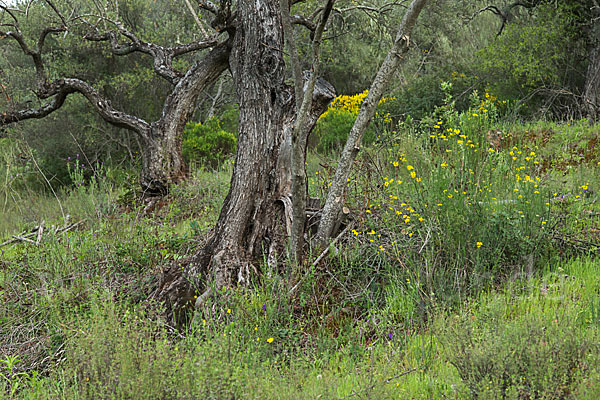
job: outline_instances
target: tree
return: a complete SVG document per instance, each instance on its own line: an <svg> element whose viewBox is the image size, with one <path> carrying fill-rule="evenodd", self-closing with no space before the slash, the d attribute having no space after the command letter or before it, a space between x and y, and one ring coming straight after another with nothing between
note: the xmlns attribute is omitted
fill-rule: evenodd
<svg viewBox="0 0 600 400"><path fill-rule="evenodd" d="M600 18L600 3L596 0L569 0L562 2L557 2L549 0L527 0L521 1L508 2L502 5L489 5L478 10L475 15L488 11L496 15L501 20L501 25L497 33L498 37L503 34L507 25L515 22L518 10L526 10L533 14L542 10L552 9L564 22L564 26L569 27L573 33L573 37L568 39L579 43L585 50L586 55L583 84L573 89L576 93L572 94L569 88L561 87L556 90L551 90L553 99L557 94L567 94L577 98L579 102L581 114L585 115L592 121L597 121L600 111L600 100L597 95L600 90L600 28L598 22ZM578 67L570 64L565 71L560 71L564 75L573 75L572 70ZM555 27L538 27L542 29L552 30ZM537 60L541 65L546 64L546 60ZM562 36L560 40L566 40Z"/></svg>
<svg viewBox="0 0 600 400"><path fill-rule="evenodd" d="M284 32L279 2L263 0L245 1L238 2L231 64L240 107L240 123L238 149L230 189L223 206L215 229L207 244L185 266L174 265L164 274L158 293L158 298L166 298L169 309L178 321L185 320L185 310L195 296L197 308L219 288L247 283L255 268L253 261L263 253L270 266L277 267L285 255L285 246L292 229L285 213L290 196L289 152L293 123L296 112L292 94L294 90L284 83L284 62L283 58ZM372 115L372 101L376 106L409 44L409 34L426 0L414 0L409 7L399 31L397 39L373 85L373 93L366 99L356 130L359 138ZM312 105L304 132L309 130L333 96L327 85L317 83L312 98ZM350 147L355 156L360 140L355 137ZM327 10L327 0L322 10ZM350 168L341 162L342 168Z"/></svg>
<svg viewBox="0 0 600 400"><path fill-rule="evenodd" d="M36 67L38 88L35 95L48 102L36 109L9 110L2 115L2 124L43 117L61 107L67 95L81 93L107 122L138 132L146 144L141 182L147 190L162 194L171 182L179 180L184 172L180 154L181 131L202 91L216 79L225 68L230 68L239 104L238 148L229 192L224 202L215 228L205 246L185 266L173 265L163 275L158 296L165 300L180 321L181 313L199 291L197 302L201 303L218 288L247 283L256 269L255 261L263 256L272 267L279 267L287 257L286 247L290 236L294 238L296 261L301 263L307 185L304 164L308 134L335 94L333 86L318 78L319 44L335 0L326 0L310 18L289 14L287 3L265 0L240 0L233 6L231 0L222 0L218 3L200 0L197 5L213 16L212 27L227 37L223 40L204 39L173 47L161 46L141 40L117 20L102 16L93 23L79 14L67 20L51 1L45 0L55 13L58 23L43 30L33 50L19 28L19 20L7 6L2 9L13 18L12 31L2 34L7 38L14 39ZM100 93L82 79L62 78L51 80L45 70L43 51L46 36L67 31L78 20L84 21L87 31L82 37L89 41L108 42L114 55L141 53L153 56L155 72L173 85L173 90L166 100L159 120L151 123L114 109ZM414 0L409 6L396 40L376 79L357 122L356 133L359 137L371 118L373 110L410 44L410 32L426 0ZM285 83L286 73L284 58L284 22L288 29L288 43L293 47L293 34L289 28L291 24L303 25L312 31L312 50L311 72L300 74L297 59L294 68L295 84L293 88ZM213 48L183 74L172 68L174 58L208 47ZM360 140L354 137L351 151L355 155ZM105 23L114 28L100 30Z"/></svg>
<svg viewBox="0 0 600 400"><path fill-rule="evenodd" d="M315 242L323 245L331 235L336 221L339 217L345 196L345 191L352 164L360 148L362 137L375 113L377 106L402 60L403 56L409 49L411 32L421 11L426 4L426 0L414 0L410 5L401 23L394 43L386 58L381 66L361 107L355 123L350 132L341 156L330 188L327 197Z"/></svg>
<svg viewBox="0 0 600 400"><path fill-rule="evenodd" d="M71 9L71 18L65 18L62 12L50 1L46 1L55 14L54 25L43 27L33 48L21 30L20 20L26 13L21 3L16 8L0 5L4 18L10 17L10 22L5 24L13 30L0 33L1 39L13 39L30 59L35 67L37 86L34 93L43 104L36 108L15 108L0 112L0 126L35 118L43 118L62 107L69 95L76 93L83 95L95 111L108 123L135 132L143 143L142 166L140 181L143 192L147 195L161 195L167 192L169 186L185 178L187 171L181 152L181 139L184 127L191 117L199 97L228 67L231 44L230 38L220 41L216 38L205 38L181 45L166 47L143 41L116 19L112 20L105 15L94 17L85 17ZM118 57L140 52L153 58L154 72L171 84L174 89L165 100L160 118L151 122L115 109L109 100L85 80L76 78L61 78L53 79L49 76L43 55L47 38L52 35L74 31L83 24L84 29L83 40L109 43L111 52ZM173 68L173 61L179 57L208 48L212 49L184 73ZM113 29L100 30L97 26L106 26L112 25ZM218 12L227 13L228 8ZM127 43L120 43L124 38Z"/></svg>

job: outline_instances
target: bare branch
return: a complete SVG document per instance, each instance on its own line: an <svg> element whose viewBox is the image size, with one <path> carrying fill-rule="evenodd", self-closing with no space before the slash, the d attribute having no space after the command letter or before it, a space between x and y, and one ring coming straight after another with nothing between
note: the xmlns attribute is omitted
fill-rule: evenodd
<svg viewBox="0 0 600 400"><path fill-rule="evenodd" d="M290 16L291 22L291 24L296 25L302 25L309 29L309 30L313 31L316 29L317 25L316 23L309 19L303 16L297 15L292 15Z"/></svg>
<svg viewBox="0 0 600 400"><path fill-rule="evenodd" d="M8 32L4 33L0 31L0 38L9 37L15 39L24 53L32 58L36 71L38 83L38 91L37 89L38 96L45 91L44 89L47 78L46 75L45 68L42 61L41 55L43 48L44 41L48 34L64 31L64 28L53 28L45 28L41 33L37 45L37 51L33 51L26 42L21 32L20 31Z"/></svg>
<svg viewBox="0 0 600 400"><path fill-rule="evenodd" d="M324 245L331 237L335 222L340 214L344 200L346 187L352 164L359 151L363 135L376 111L377 106L397 69L400 65L404 55L410 49L410 35L419 15L428 0L413 0L403 18L396 36L395 41L375 77L367 95L360 109L356 120L349 134L348 139L339 160L333 180L331 184L323 211L317 234L314 240L315 244Z"/></svg>
<svg viewBox="0 0 600 400"><path fill-rule="evenodd" d="M43 48L44 43L46 38L48 34L54 33L58 33L67 31L67 29L66 24L65 26L57 27L48 27L42 30L39 37L37 45L37 53L41 55Z"/></svg>
<svg viewBox="0 0 600 400"><path fill-rule="evenodd" d="M202 33L205 39L207 39L208 35L203 25L201 20L199 19L197 14L189 0L184 0L188 9Z"/></svg>
<svg viewBox="0 0 600 400"><path fill-rule="evenodd" d="M50 0L45 0L46 3L51 7L61 20L64 26L66 27L67 25L67 23L64 17L60 12Z"/></svg>
<svg viewBox="0 0 600 400"><path fill-rule="evenodd" d="M482 13L489 11L500 18L501 22L501 25L496 35L497 36L501 35L507 24L512 18L511 10L516 7L521 7L529 9L533 8L540 4L540 0L534 0L527 2L522 2L518 1L507 5L503 10L494 5L489 5L480 9L473 14L468 20L469 21L473 20L477 16Z"/></svg>
<svg viewBox="0 0 600 400"><path fill-rule="evenodd" d="M48 89L44 96L39 98L51 98L51 100L43 106L36 109L28 109L11 112L7 112L0 114L0 126L29 119L40 119L59 109L64 103L68 95L74 93L78 93L82 94L101 117L107 122L115 126L135 131L143 136L149 130L150 125L141 119L127 114L114 109L108 100L102 96L89 84L79 79L68 78L66 79L60 79L46 85Z"/></svg>
<svg viewBox="0 0 600 400"><path fill-rule="evenodd" d="M7 13L15 22L15 25L11 24L11 26L18 26L18 20L14 14L13 15L13 11L21 11L19 10L13 9L9 9L8 7L4 5L0 5L0 9Z"/></svg>
<svg viewBox="0 0 600 400"><path fill-rule="evenodd" d="M116 55L126 55L135 52L140 52L152 56L154 60L154 69L157 74L173 84L177 84L183 74L173 68L172 63L174 58L191 52L216 46L218 42L215 38L204 41L197 41L174 47L165 47L143 41L137 38L137 36L125 29L122 25L115 21L109 21L118 27L120 33L131 41L130 43L123 45L119 43L116 31L109 31L101 34L95 33L89 33L84 36L85 39L92 41L108 41L111 46L111 51Z"/></svg>
<svg viewBox="0 0 600 400"><path fill-rule="evenodd" d="M132 130L144 135L149 129L150 125L141 119L121 112L114 109L107 100L102 97L90 84L78 79L58 79L49 83L42 57L43 47L46 37L50 34L65 31L66 27L47 27L40 34L35 51L30 48L20 31L0 33L0 37L10 37L17 41L24 54L31 57L36 70L37 82L36 96L41 100L50 99L47 103L38 108L32 108L23 110L4 112L0 115L0 126L28 119L36 119L43 118L61 107L68 95L77 92L83 94L104 120L116 126Z"/></svg>

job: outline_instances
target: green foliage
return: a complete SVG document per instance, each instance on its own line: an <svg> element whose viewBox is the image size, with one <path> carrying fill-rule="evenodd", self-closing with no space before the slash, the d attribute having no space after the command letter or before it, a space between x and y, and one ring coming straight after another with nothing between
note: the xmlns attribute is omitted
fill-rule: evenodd
<svg viewBox="0 0 600 400"><path fill-rule="evenodd" d="M362 92L354 95L341 95L336 97L329 106L327 110L318 120L311 137L311 142L316 143L317 150L324 153L337 152L341 150L345 144L359 112L361 106L368 93L368 89ZM370 124L363 136L362 142L367 145L373 143L377 137L377 128L381 125L390 124L392 121L389 112L385 111L391 107L384 107L396 99L385 97L379 103L374 123Z"/></svg>
<svg viewBox="0 0 600 400"><path fill-rule="evenodd" d="M367 149L348 184L348 206L356 220L352 237L357 246L366 246L362 254L376 252L383 263L389 262L407 271L394 279L397 284L390 286L391 292L406 293L407 304L393 306L399 310L406 310L409 319L414 317L417 303L426 308L435 303L456 304L464 297L513 277L534 272L558 254L584 254L588 251L597 251L594 233L599 219L585 217L586 213L595 215L595 191L588 184L595 180L597 157L587 153L580 165L581 171L570 174L573 183L566 188L563 181L567 178L547 174L547 160L564 154L564 149L545 147L554 140L564 143L565 134L552 140L538 140L534 135L513 131L502 132L494 128L509 105L489 92L472 94L470 108L462 113L456 110L449 84L444 84L445 103L418 124L406 122L397 126L397 131L387 132L388 145ZM332 171L322 161L309 175L309 189L313 195L322 196L326 194ZM393 317L400 312L390 308L389 316L401 322L407 320L406 316ZM578 133L580 128L561 126L572 134ZM405 278L416 284L416 288L402 283ZM594 135L580 141L588 146ZM583 246L575 245L576 241L582 241Z"/></svg>
<svg viewBox="0 0 600 400"><path fill-rule="evenodd" d="M316 148L319 152L326 153L337 153L345 144L349 133L356 119L356 114L346 110L333 110L319 120L311 136L311 141L317 142ZM375 137L374 130L371 128L366 131L362 141L366 144L372 143Z"/></svg>
<svg viewBox="0 0 600 400"><path fill-rule="evenodd" d="M527 114L538 110L542 101L557 94L543 91L537 92L539 88L562 88L576 92L582 84L581 76L585 76L585 68L581 61L586 58L583 43L578 40L581 33L579 25L575 21L576 17L572 6L561 3L556 6L552 4L546 4L536 7L532 17L520 19L508 24L500 36L477 54L482 75L486 77L493 90L504 98L519 99L534 93L523 112ZM574 72L579 71L580 77Z"/></svg>
<svg viewBox="0 0 600 400"><path fill-rule="evenodd" d="M232 134L222 129L220 121L216 117L201 123L190 123L187 125L183 135L182 152L187 163L198 163L210 166L214 168L231 156L235 151L237 143L236 137Z"/></svg>
<svg viewBox="0 0 600 400"><path fill-rule="evenodd" d="M598 346L598 329L583 318L581 306L569 299L581 290L574 288L584 277L565 275L560 271L546 275L543 280L530 281L528 286L520 287L526 282L521 282L508 289L505 296L481 298L482 304L455 316L446 318L438 327L447 358L456 368L473 397L487 399L558 398L562 399L579 398L578 389L585 388L598 373L600 350ZM585 282L598 289L598 279L589 279ZM577 261L569 265L575 266L582 263ZM592 263L585 269L592 268Z"/></svg>

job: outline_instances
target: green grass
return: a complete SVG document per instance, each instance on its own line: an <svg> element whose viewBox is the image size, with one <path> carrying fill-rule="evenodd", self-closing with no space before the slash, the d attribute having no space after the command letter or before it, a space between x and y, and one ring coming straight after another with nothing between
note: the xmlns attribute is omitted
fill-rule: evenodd
<svg viewBox="0 0 600 400"><path fill-rule="evenodd" d="M570 157L589 145L598 127L542 123L504 126L477 109L459 115L449 107L419 126L402 127L363 151L349 186L348 206L353 214L353 226L318 266L310 269L293 295L288 292L293 283L271 270L249 287L227 290L205 304L196 323L183 332L174 331L161 317L161 306L152 297L162 266L184 259L200 245L217 219L220 204L227 192L232 163L225 163L217 171L197 169L146 217L134 196L135 174L100 169L94 178L85 178L72 169L74 187L47 194L28 180L15 181L11 162L0 166L1 198L5 200L0 226L1 242L44 221L47 229L38 245L22 241L0 248L0 397L19 399L149 399L246 398L250 399L435 398L599 398L600 381L600 309L599 246L598 154L585 149L583 158ZM335 161L312 153L308 159L309 192L324 197ZM489 129L510 131L513 138L490 151ZM51 226L64 226L67 213L71 222L84 221L70 231L49 232ZM13 161L16 153L4 146L3 158Z"/></svg>

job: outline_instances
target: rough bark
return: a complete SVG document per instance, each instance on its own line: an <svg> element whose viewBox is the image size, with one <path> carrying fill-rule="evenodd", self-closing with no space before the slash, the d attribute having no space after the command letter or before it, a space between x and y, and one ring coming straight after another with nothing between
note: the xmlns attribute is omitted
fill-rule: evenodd
<svg viewBox="0 0 600 400"><path fill-rule="evenodd" d="M349 134L348 139L339 160L333 180L331 184L323 211L317 234L314 240L316 245L324 245L331 236L334 226L340 215L344 201L346 187L352 164L359 150L363 135L375 113L377 106L402 60L404 54L408 51L410 43L409 37L419 15L428 0L413 0L406 12L400 26L394 43L379 70L360 109L358 116Z"/></svg>
<svg viewBox="0 0 600 400"><path fill-rule="evenodd" d="M289 9L287 0L281 0L283 15L283 28L288 40L288 46L290 50L295 83L295 92L297 116L296 123L293 128L292 135L291 167L292 171L292 224L290 238L290 255L293 261L300 263L303 259L305 223L306 219L307 187L307 180L305 168L306 158L306 152L308 133L306 125L312 106L313 93L319 72L321 39L335 0L326 0L319 23L313 35L311 72L306 83L306 90L303 89L299 61L289 15Z"/></svg>
<svg viewBox="0 0 600 400"><path fill-rule="evenodd" d="M590 122L598 121L600 114L600 27L596 21L594 26L590 33L589 57L589 61L583 93L583 97L584 109ZM594 17L596 20L600 18L600 9L595 9Z"/></svg>
<svg viewBox="0 0 600 400"><path fill-rule="evenodd" d="M238 147L229 192L224 201L219 218L211 238L206 245L182 271L175 267L163 275L158 297L167 300L167 312L171 312L179 324L184 318L184 313L195 293L199 296L196 302L200 303L212 292L210 287L219 288L249 282L252 254L263 248L275 251L274 246L285 238L285 211L279 200L284 194L277 173L277 164L280 148L284 140L284 118L293 105L291 92L284 83L283 38L279 9L274 2L267 0L241 0L238 5L236 30L230 62L240 110L239 123ZM200 285L203 278L210 283L207 289Z"/></svg>
<svg viewBox="0 0 600 400"><path fill-rule="evenodd" d="M590 55L590 63L587 71L583 97L585 109L589 120L593 122L597 121L599 117L600 103L600 50L599 46L596 46Z"/></svg>
<svg viewBox="0 0 600 400"><path fill-rule="evenodd" d="M288 98L288 102L282 104L281 129L277 134L278 149L271 148L261 152L249 151L248 141L264 144L261 135L246 139L244 147L239 145L229 194L224 202L219 220L207 244L182 267L178 264L172 264L163 275L155 297L167 301L167 315L179 324L186 322L187 312L192 306L195 300L201 302L211 293L211 288L248 283L248 274L256 272L265 255L271 267L276 268L281 264L288 238L291 233L292 215L292 172L291 167L292 135L296 114L291 88L284 86L283 99ZM311 110L307 119L305 132L307 136L335 96L334 86L320 78L315 85ZM242 202L246 202L250 211L246 211L245 217L241 217ZM261 171L255 174L246 174L247 169ZM252 179L255 184L246 184L245 179ZM263 194L268 200L262 201Z"/></svg>
<svg viewBox="0 0 600 400"><path fill-rule="evenodd" d="M185 310L193 304L194 295L198 304L212 293L212 289L246 284L265 254L271 266L277 267L282 259L291 228L291 195L292 183L290 163L291 157L291 138L296 112L293 90L284 83L283 36L279 3L266 0L244 1L239 2L237 12L237 23L230 62L240 108L238 146L230 188L215 228L206 245L182 268L175 264L163 274L157 296L167 302L168 312L180 323L185 321ZM306 122L307 134L335 95L332 86L320 79L313 93L313 106Z"/></svg>
<svg viewBox="0 0 600 400"><path fill-rule="evenodd" d="M223 43L213 49L210 53L197 63L181 78L165 102L160 120L152 123L149 133L143 137L145 146L140 182L144 192L150 194L163 194L167 192L169 186L182 180L187 176L187 168L184 162L181 150L182 135L186 124L192 116L199 97L207 88L213 84L228 67L228 61L230 50L228 43Z"/></svg>

